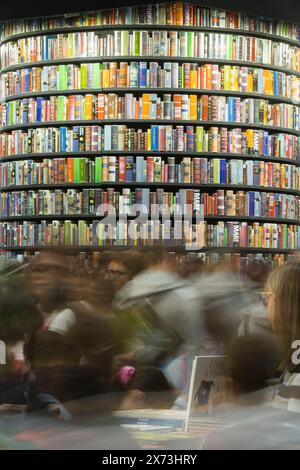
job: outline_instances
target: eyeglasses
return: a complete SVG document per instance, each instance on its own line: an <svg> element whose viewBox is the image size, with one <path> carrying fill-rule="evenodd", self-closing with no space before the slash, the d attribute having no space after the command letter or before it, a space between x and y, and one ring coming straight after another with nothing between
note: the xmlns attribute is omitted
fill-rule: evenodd
<svg viewBox="0 0 300 470"><path fill-rule="evenodd" d="M264 306L268 306L269 300L271 296L275 297L274 296L273 292L261 292L260 294L261 300Z"/></svg>
<svg viewBox="0 0 300 470"><path fill-rule="evenodd" d="M129 274L129 272L127 271L124 272L116 270L108 269L107 271L107 275L111 276L112 277L120 277L125 275L126 276L130 275Z"/></svg>

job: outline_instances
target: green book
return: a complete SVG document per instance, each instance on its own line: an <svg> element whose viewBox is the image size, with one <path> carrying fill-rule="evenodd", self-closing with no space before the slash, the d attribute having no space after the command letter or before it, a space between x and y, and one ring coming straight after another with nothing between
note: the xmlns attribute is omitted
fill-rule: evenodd
<svg viewBox="0 0 300 470"><path fill-rule="evenodd" d="M139 56L140 54L140 31L135 31L134 33L135 35L134 37L135 41L135 55Z"/></svg>
<svg viewBox="0 0 300 470"><path fill-rule="evenodd" d="M219 184L220 182L220 160L218 159L214 159L213 162L213 183L215 184Z"/></svg>
<svg viewBox="0 0 300 470"><path fill-rule="evenodd" d="M79 183L80 181L80 158L74 158L74 183Z"/></svg>
<svg viewBox="0 0 300 470"><path fill-rule="evenodd" d="M286 224L284 224L283 227L283 248L285 249L287 248L288 236L288 229Z"/></svg>
<svg viewBox="0 0 300 470"><path fill-rule="evenodd" d="M227 49L226 47L227 55L227 59L230 60L232 59L232 51L233 37L230 33L227 37Z"/></svg>
<svg viewBox="0 0 300 470"><path fill-rule="evenodd" d="M65 97L63 96L58 96L57 99L57 120L59 121L63 121L65 120L64 117Z"/></svg>
<svg viewBox="0 0 300 470"><path fill-rule="evenodd" d="M64 65L59 65L59 90L64 90L68 89L68 68L66 64L62 64Z"/></svg>
<svg viewBox="0 0 300 470"><path fill-rule="evenodd" d="M102 157L96 157L95 160L95 182L100 183L102 182Z"/></svg>
<svg viewBox="0 0 300 470"><path fill-rule="evenodd" d="M228 245L228 229L225 225L224 232L224 246L227 247Z"/></svg>
<svg viewBox="0 0 300 470"><path fill-rule="evenodd" d="M188 57L194 57L194 33L190 31L188 31L187 34L187 52Z"/></svg>
<svg viewBox="0 0 300 470"><path fill-rule="evenodd" d="M196 129L196 152L202 152L204 149L203 150L204 132L204 128L200 126L197 126Z"/></svg>
<svg viewBox="0 0 300 470"><path fill-rule="evenodd" d="M64 223L64 244L66 245L70 245L71 243L71 225L72 225L71 221L67 220Z"/></svg>
<svg viewBox="0 0 300 470"><path fill-rule="evenodd" d="M88 77L87 68L87 64L81 64L80 68L81 80L81 88L84 89L88 88Z"/></svg>
<svg viewBox="0 0 300 470"><path fill-rule="evenodd" d="M86 234L86 222L82 220L79 220L78 223L78 245L83 246L87 245Z"/></svg>
<svg viewBox="0 0 300 470"><path fill-rule="evenodd" d="M102 86L100 82L100 65L99 63L95 63L93 64L92 65L92 82L93 88L99 88Z"/></svg>
<svg viewBox="0 0 300 470"><path fill-rule="evenodd" d="M86 182L86 158L80 158L80 183Z"/></svg>

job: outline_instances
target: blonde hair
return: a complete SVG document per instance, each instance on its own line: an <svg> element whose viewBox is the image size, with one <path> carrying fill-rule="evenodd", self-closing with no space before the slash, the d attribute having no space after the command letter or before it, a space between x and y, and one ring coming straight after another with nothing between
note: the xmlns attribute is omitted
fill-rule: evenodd
<svg viewBox="0 0 300 470"><path fill-rule="evenodd" d="M300 262L294 262L275 269L269 276L266 285L266 289L272 293L274 297L274 326L275 332L278 337L281 354L281 360L279 368L283 371L292 369L291 357L292 353L292 344L294 340L300 339Z"/></svg>

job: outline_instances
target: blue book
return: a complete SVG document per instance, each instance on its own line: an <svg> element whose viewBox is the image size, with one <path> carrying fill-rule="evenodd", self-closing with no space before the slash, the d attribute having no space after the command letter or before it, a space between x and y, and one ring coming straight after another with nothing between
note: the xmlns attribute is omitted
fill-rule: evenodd
<svg viewBox="0 0 300 470"><path fill-rule="evenodd" d="M275 213L275 217L279 219L281 206L280 201L280 194L276 193L277 194L274 194ZM282 196L284 196L283 194Z"/></svg>
<svg viewBox="0 0 300 470"><path fill-rule="evenodd" d="M254 216L254 197L255 193L252 191L251 190L248 194L249 201L248 210L248 215L251 216L249 217Z"/></svg>
<svg viewBox="0 0 300 470"><path fill-rule="evenodd" d="M146 87L147 85L147 63L145 62L140 62L139 67L139 87Z"/></svg>
<svg viewBox="0 0 300 470"><path fill-rule="evenodd" d="M24 74L24 82L25 92L30 92L30 82L29 73L29 69L25 69Z"/></svg>
<svg viewBox="0 0 300 470"><path fill-rule="evenodd" d="M268 153L268 143L269 137L267 132L265 131L264 130L263 137L263 155L267 155Z"/></svg>
<svg viewBox="0 0 300 470"><path fill-rule="evenodd" d="M43 98L39 97L37 97L36 100L36 120L37 122L41 122L42 120L42 104L44 100Z"/></svg>
<svg viewBox="0 0 300 470"><path fill-rule="evenodd" d="M225 159L221 159L220 162L220 184L226 184L226 161Z"/></svg>
<svg viewBox="0 0 300 470"><path fill-rule="evenodd" d="M255 217L259 217L260 216L261 206L261 196L260 192L255 192L254 203L254 215Z"/></svg>
<svg viewBox="0 0 300 470"><path fill-rule="evenodd" d="M259 186L260 182L260 162L256 161L254 163L254 180L253 182L254 186Z"/></svg>
<svg viewBox="0 0 300 470"><path fill-rule="evenodd" d="M133 182L134 180L134 157L132 156L127 156L126 159L126 182Z"/></svg>
<svg viewBox="0 0 300 470"><path fill-rule="evenodd" d="M156 151L158 151L158 146L159 148L158 141L158 125L152 125L151 128L151 150Z"/></svg>
<svg viewBox="0 0 300 470"><path fill-rule="evenodd" d="M278 72L276 71L274 71L273 74L274 91L274 95L277 96L278 96L279 92L278 81Z"/></svg>
<svg viewBox="0 0 300 470"><path fill-rule="evenodd" d="M60 151L62 152L66 152L67 150L67 144L66 140L67 134L67 128L65 127L61 127L60 130ZM77 142L78 146L76 150L74 150L74 146L75 142L73 139L73 151L79 151L79 139ZM74 134L75 132L75 127L74 129Z"/></svg>
<svg viewBox="0 0 300 470"><path fill-rule="evenodd" d="M22 100L23 107L22 118L22 122L24 123L28 123L28 99L23 99L25 100ZM10 115L8 112L8 116Z"/></svg>
<svg viewBox="0 0 300 470"><path fill-rule="evenodd" d="M144 182L144 157L142 156L137 156L136 159L136 181L139 182Z"/></svg>

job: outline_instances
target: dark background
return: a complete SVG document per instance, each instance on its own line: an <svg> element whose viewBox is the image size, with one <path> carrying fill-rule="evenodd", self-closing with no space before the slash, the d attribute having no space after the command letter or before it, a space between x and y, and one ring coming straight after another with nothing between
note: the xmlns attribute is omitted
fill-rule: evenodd
<svg viewBox="0 0 300 470"><path fill-rule="evenodd" d="M7 3L0 6L0 20L6 20L12 18L23 18L37 16L43 16L67 13L116 7L117 6L126 6L149 3L163 3L164 0L157 1L121 0L110 0L106 1L98 0L40 0L37 4L28 0L23 0L22 4L19 0L6 0ZM300 22L300 0L205 0L191 1L187 3L197 3L202 5L225 9L240 11L255 15L262 16L296 22Z"/></svg>

